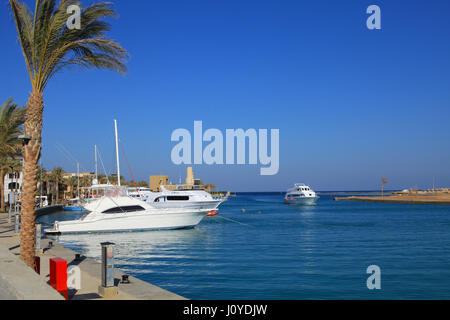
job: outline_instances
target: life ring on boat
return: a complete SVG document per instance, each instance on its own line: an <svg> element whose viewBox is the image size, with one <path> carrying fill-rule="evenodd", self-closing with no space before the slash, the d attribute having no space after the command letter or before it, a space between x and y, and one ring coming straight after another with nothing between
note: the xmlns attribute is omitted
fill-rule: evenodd
<svg viewBox="0 0 450 320"><path fill-rule="evenodd" d="M208 216L213 216L218 214L219 212L216 210L212 210L210 211L205 215Z"/></svg>

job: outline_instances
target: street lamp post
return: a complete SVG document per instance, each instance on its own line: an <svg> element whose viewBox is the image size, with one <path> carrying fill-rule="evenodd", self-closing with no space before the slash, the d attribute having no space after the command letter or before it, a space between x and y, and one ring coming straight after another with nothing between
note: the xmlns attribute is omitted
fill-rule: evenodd
<svg viewBox="0 0 450 320"><path fill-rule="evenodd" d="M16 214L16 193L15 176L14 167L12 166L10 166L12 177L12 183L13 187L12 191L13 195L13 203L8 204L10 205L11 208L11 205L14 205L14 214ZM11 203L11 198L10 201Z"/></svg>

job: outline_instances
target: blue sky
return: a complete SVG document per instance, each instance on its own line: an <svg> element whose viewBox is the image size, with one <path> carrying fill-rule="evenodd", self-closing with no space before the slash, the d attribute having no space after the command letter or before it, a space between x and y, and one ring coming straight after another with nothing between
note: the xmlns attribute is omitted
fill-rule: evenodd
<svg viewBox="0 0 450 320"><path fill-rule="evenodd" d="M238 191L260 191L285 190L296 182L305 182L318 190L378 190L382 175L390 180L386 188L431 187L434 175L437 186L450 186L450 25L448 1L222 1L132 1L116 0L114 5L120 17L110 20L112 28L109 36L122 44L129 52L128 73L124 76L107 71L69 70L55 76L44 94L43 165L48 168L62 166L69 172L77 169L56 146L63 145L81 164L83 169L93 170L93 144L98 145L108 171L114 170L114 152L113 119L118 119L120 136L136 179L147 180L150 174L168 174L174 182L185 175L185 166L172 165L170 153L175 144L170 139L172 131L178 128L193 130L193 120L202 120L205 129L265 128L280 129L280 170L276 176L259 176L259 165L231 166L193 166L196 176L223 189ZM26 103L30 89L24 62L16 37L16 32L7 1L0 0L0 35L3 45L1 53L0 101L12 97L20 104ZM366 29L366 7L375 3L381 8L382 30ZM122 157L121 174L130 179L126 163ZM35 1L26 1L32 8Z"/></svg>

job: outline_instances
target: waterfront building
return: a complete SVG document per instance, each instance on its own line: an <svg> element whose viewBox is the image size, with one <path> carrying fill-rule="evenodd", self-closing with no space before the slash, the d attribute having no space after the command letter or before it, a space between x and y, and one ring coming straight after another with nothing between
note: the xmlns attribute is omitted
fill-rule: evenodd
<svg viewBox="0 0 450 320"><path fill-rule="evenodd" d="M150 181L149 187L150 185L150 190L155 191L161 191L160 187L161 185L166 186L170 185L169 180L169 176L165 175L153 175L151 176L150 177Z"/></svg>
<svg viewBox="0 0 450 320"><path fill-rule="evenodd" d="M10 173L6 174L4 177L4 185L2 186L3 194L0 196L4 197L6 203L10 202L8 196L10 192L16 192L17 196L21 194L21 190L23 178L23 174L21 170L20 172Z"/></svg>
<svg viewBox="0 0 450 320"><path fill-rule="evenodd" d="M169 176L165 175L151 175L150 178L150 189L153 191L161 191L160 185L164 186L167 190L175 190L178 186L169 182ZM193 188L205 189L202 180L194 178L194 175L192 167L187 167L186 178L185 182L184 189L195 189Z"/></svg>

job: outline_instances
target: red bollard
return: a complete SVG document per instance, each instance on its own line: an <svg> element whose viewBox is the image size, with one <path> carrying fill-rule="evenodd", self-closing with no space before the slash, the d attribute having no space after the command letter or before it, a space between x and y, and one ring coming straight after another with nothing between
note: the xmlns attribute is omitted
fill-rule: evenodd
<svg viewBox="0 0 450 320"><path fill-rule="evenodd" d="M35 256L35 270L39 275L40 273L40 258L39 256Z"/></svg>
<svg viewBox="0 0 450 320"><path fill-rule="evenodd" d="M60 258L50 258L50 285L68 300L67 274L67 261Z"/></svg>

